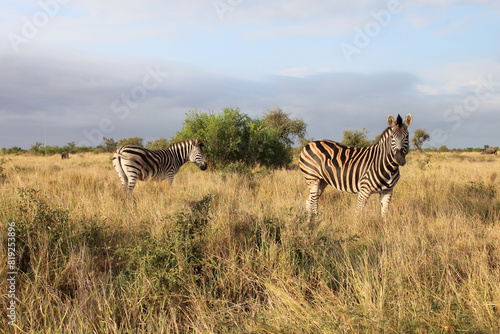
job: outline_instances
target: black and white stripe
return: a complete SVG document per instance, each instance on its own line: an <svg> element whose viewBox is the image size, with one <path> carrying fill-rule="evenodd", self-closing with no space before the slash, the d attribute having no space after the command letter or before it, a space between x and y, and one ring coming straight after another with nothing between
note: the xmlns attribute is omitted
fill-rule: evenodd
<svg viewBox="0 0 500 334"><path fill-rule="evenodd" d="M136 146L128 145L120 147L113 156L113 165L121 180L123 188L131 193L135 186L137 179L142 181L150 177L155 180L167 179L171 185L175 175L183 164L190 161L197 165L202 170L207 170L207 164L203 149L203 141L197 138L175 143L165 149L155 150L151 150Z"/></svg>
<svg viewBox="0 0 500 334"><path fill-rule="evenodd" d="M363 148L356 148L347 146L328 140L313 141L305 146L300 155L299 166L310 190L310 193L306 201L306 209L309 215L317 213L318 209L318 200L325 188L328 184L341 191L358 194L357 210L360 211L365 205L370 195L374 193L380 193L380 199L382 216L385 218L392 195L393 189L400 178L399 167L406 163L405 157L409 150L409 134L407 128L411 125L412 117L410 113L403 119L398 115L397 119L389 115L387 121L389 126L381 135L377 144Z"/></svg>

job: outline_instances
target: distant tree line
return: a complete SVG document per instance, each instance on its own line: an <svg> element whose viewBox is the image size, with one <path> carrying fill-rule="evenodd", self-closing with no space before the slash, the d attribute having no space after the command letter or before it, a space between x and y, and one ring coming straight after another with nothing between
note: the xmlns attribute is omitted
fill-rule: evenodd
<svg viewBox="0 0 500 334"><path fill-rule="evenodd" d="M62 147L54 146L45 146L39 142L34 143L29 150L24 150L18 147L0 150L4 154L30 153L36 155L47 155L60 154L65 151L71 154L86 152L113 152L119 147L125 145L134 145L151 149L167 148L171 143L196 137L205 141L204 150L207 157L212 166L222 167L228 165L233 166L236 170L243 165L251 167L257 165L268 167L285 167L293 160L294 144L305 145L308 141L305 136L307 124L300 118L291 118L289 114L278 108L265 112L262 118L253 118L241 112L239 108L225 108L219 113L202 111L194 109L187 113L181 129L173 138L169 139L161 137L144 145L142 138L136 137L124 138L116 141L112 138L103 137L101 144L95 147L77 147L73 141Z"/></svg>
<svg viewBox="0 0 500 334"><path fill-rule="evenodd" d="M485 144L483 148L476 148L470 147L462 149L458 149L456 148L450 149L443 145L438 148L435 147L425 148L422 147L425 142L430 140L430 136L425 129L415 129L412 136L411 141L413 148L422 151L433 152L431 151L442 152L481 152L490 146ZM377 143L380 137L380 134L376 135L373 140L368 140L368 132L366 128L364 128L361 130L356 129L352 130L347 130L343 131L343 135L341 143L348 146L359 147L366 147ZM494 148L498 150L498 146Z"/></svg>
<svg viewBox="0 0 500 334"><path fill-rule="evenodd" d="M18 147L4 148L0 149L0 154L14 154L27 153L37 155L49 155L60 154L66 151L72 154L88 152L100 153L105 152L113 152L119 147L125 145L134 145L151 149L167 148L171 143L196 137L205 141L204 151L211 165L216 167L227 166L232 166L236 169L243 165L248 166L262 165L268 167L287 167L293 159L294 154L298 154L303 146L312 139L307 139L307 125L301 118L291 118L290 114L278 108L265 112L262 118L253 118L241 112L239 108L225 108L219 113L202 111L195 109L189 110L179 132L169 139L162 137L144 144L143 139L139 137L132 137L120 139L116 141L112 138L103 137L101 144L94 147L88 146L76 146L75 142L71 142L61 147L55 146L45 146L39 142L34 143L28 151ZM421 151L456 152L482 152L488 145L481 148L449 149L444 145L438 148L422 148L423 144L431 139L426 129L415 129L411 141L413 148ZM381 134L376 135L373 140L368 140L368 129L343 130L342 144L355 147L366 147L377 143Z"/></svg>

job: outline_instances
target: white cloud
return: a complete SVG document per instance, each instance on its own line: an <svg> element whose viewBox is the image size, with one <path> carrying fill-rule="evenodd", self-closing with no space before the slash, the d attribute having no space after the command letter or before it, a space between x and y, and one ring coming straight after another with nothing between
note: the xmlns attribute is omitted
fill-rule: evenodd
<svg viewBox="0 0 500 334"><path fill-rule="evenodd" d="M336 139L343 129L366 127L374 133L384 128L386 115L413 112L416 127L428 128L435 126L433 122L443 122L443 111L462 101L477 88L481 78L491 74L495 82L500 80L500 66L491 53L477 56L479 51L449 63L450 54L440 50L440 61L435 61L433 53L439 40L426 41L427 35L404 35L405 41L416 37L420 44L413 45L416 55L394 52L401 43L397 25L387 27L383 34L372 39L361 57L349 64L339 57L339 39L353 36L355 27L363 28L373 17L371 12L387 9L388 0L354 2L281 0L272 2L258 1L221 1L232 6L221 19L212 0L196 0L185 2L151 0L141 1L101 1L69 1L60 9L16 55L5 37L0 43L0 74L0 146L28 145L40 140L40 123L45 118L54 144L62 145L69 141L79 141L83 130L93 130L103 118L111 119L115 128L107 137L143 136L146 140L169 135L179 128L185 112L192 108L218 111L226 106L240 107L243 112L256 116L270 108L282 107L309 122L309 136ZM448 7L460 4L465 8L480 8L498 12L498 1L406 1L401 16L418 29L409 29L409 34L421 33L434 22L448 19ZM111 103L130 93L144 78L147 66L157 66L170 74L163 83L130 111L130 116L122 119L112 110ZM21 5L4 0L0 5L0 35L5 36L11 32L21 33L24 18L30 19L41 9L38 0ZM481 101L481 109L468 120L481 123L481 116L494 110L499 96L496 90L489 99ZM465 15L449 24L450 30L436 29L434 34L462 31L479 17ZM416 68L429 68L424 72L417 72ZM459 130L467 134L465 124ZM457 46L465 42L457 39Z"/></svg>
<svg viewBox="0 0 500 334"><path fill-rule="evenodd" d="M497 90L500 91L500 61L493 59L482 59L477 61L454 63L448 64L436 69L421 73L422 84L418 87L421 93L434 95L439 94L465 94L473 92L477 87L481 85L483 81L488 81L488 79L498 86Z"/></svg>

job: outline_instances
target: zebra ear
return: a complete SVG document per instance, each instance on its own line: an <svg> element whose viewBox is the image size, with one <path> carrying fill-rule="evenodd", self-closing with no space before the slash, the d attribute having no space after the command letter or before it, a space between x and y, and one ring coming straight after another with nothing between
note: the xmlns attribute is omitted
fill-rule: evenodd
<svg viewBox="0 0 500 334"><path fill-rule="evenodd" d="M395 118L391 115L388 115L387 122L390 127L394 127L396 124Z"/></svg>
<svg viewBox="0 0 500 334"><path fill-rule="evenodd" d="M404 119L404 123L406 127L409 127L411 125L412 121L412 116L411 114L407 114Z"/></svg>
<svg viewBox="0 0 500 334"><path fill-rule="evenodd" d="M204 141L198 138L194 138L193 141L195 146L196 145L202 147L203 147L204 143L202 142Z"/></svg>

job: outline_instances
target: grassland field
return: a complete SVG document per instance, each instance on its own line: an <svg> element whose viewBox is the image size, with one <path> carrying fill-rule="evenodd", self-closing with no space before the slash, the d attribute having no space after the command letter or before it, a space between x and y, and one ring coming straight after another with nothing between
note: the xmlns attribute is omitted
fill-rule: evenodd
<svg viewBox="0 0 500 334"><path fill-rule="evenodd" d="M1 290L0 332L9 333L500 333L500 157L471 153L424 153L413 151L407 157L408 164L401 168L401 179L395 189L387 222L382 222L377 194L371 197L360 219L355 219L356 195L342 193L328 186L319 203L320 215L311 224L305 220L305 200L309 192L296 163L288 169L275 170L257 169L243 173L233 173L210 170L203 172L190 163L182 167L170 187L167 182L139 181L130 200L123 191L109 154L77 154L65 161L58 156L0 155ZM10 222L15 222L16 243L15 324L8 326L9 304L7 233Z"/></svg>

